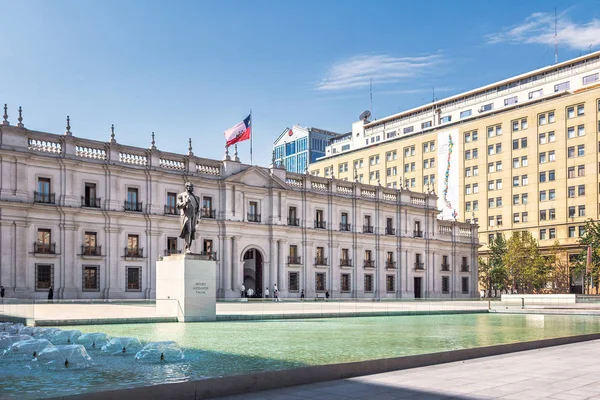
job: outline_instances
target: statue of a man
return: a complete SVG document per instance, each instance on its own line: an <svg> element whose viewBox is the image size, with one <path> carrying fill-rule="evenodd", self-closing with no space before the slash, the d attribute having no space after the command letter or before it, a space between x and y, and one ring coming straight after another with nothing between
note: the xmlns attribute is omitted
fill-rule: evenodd
<svg viewBox="0 0 600 400"><path fill-rule="evenodd" d="M177 195L176 207L180 210L181 218L181 225L180 238L184 239L185 243L185 252L190 254L192 242L195 238L196 227L198 220L200 208L200 199L193 193L194 185L190 182L185 183L186 191Z"/></svg>

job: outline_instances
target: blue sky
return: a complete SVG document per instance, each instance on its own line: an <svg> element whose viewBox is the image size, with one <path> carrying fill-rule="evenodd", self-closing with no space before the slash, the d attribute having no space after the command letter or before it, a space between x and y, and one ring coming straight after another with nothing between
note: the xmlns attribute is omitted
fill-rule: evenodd
<svg viewBox="0 0 600 400"><path fill-rule="evenodd" d="M55 1L0 0L2 27L0 38L0 103L8 103L11 123L16 123L16 109L23 105L25 127L57 133L64 132L66 115L70 115L73 135L100 140L109 140L110 124L115 124L117 142L144 147L150 146L150 133L154 130L158 149L185 154L188 137L192 137L195 155L221 159L224 149L223 131L243 119L252 108L254 120L254 164L267 165L271 158L272 143L282 130L295 123L346 133L362 111L369 108L369 79L373 78L373 115L378 118L432 101L432 86L439 99L554 62L553 30L554 4L546 1L459 2L443 1L216 1ZM556 1L559 17L559 61L600 48L600 8L597 1ZM240 158L249 163L249 143L240 143Z"/></svg>

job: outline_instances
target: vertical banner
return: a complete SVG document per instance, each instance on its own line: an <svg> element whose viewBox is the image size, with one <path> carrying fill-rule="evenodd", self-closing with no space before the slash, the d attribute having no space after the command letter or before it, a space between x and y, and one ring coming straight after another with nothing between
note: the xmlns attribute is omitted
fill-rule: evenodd
<svg viewBox="0 0 600 400"><path fill-rule="evenodd" d="M441 211L439 218L446 220L457 218L462 214L462 210L459 206L458 202L459 198L459 159L460 151L459 146L458 129L438 133L437 143L438 149L438 172L437 183L438 207Z"/></svg>

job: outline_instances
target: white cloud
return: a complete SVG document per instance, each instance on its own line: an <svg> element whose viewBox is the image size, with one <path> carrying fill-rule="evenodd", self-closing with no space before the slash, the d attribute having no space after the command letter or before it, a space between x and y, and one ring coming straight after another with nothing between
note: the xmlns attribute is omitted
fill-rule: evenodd
<svg viewBox="0 0 600 400"><path fill-rule="evenodd" d="M488 43L492 44L504 42L513 43L527 43L553 45L555 40L555 19L553 14L549 13L535 13L526 18L522 24L505 29L501 32L496 33L486 36ZM575 23L570 20L563 14L558 16L557 27L558 44L576 50L587 50L590 45L594 47L600 44L600 20L594 19L587 23L579 24Z"/></svg>
<svg viewBox="0 0 600 400"><path fill-rule="evenodd" d="M372 78L373 84L386 84L395 83L427 72L444 61L441 55L431 55L412 57L396 57L388 55L364 55L356 56L333 65L327 74L327 76L316 85L316 90L326 91L330 91L361 88L368 87Z"/></svg>

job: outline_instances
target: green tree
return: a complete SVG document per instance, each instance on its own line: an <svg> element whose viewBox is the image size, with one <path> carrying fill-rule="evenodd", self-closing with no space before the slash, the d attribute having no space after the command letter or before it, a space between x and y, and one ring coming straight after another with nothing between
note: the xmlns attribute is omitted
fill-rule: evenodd
<svg viewBox="0 0 600 400"><path fill-rule="evenodd" d="M555 293L568 293L570 289L570 277L569 268L567 260L567 254L561 246L558 240L555 240L546 257L546 262L553 267L550 273L550 280L552 288Z"/></svg>
<svg viewBox="0 0 600 400"><path fill-rule="evenodd" d="M541 255L537 242L530 232L514 232L506 244L506 251L503 257L511 284L518 292L527 293L539 292L546 287L549 280L551 266L549 266Z"/></svg>
<svg viewBox="0 0 600 400"><path fill-rule="evenodd" d="M596 222L591 219L586 222L584 229L584 233L579 240L582 249L578 257L578 261L575 266L571 271L571 274L577 276L584 275L584 290L587 286L587 291L589 294L589 285L592 281L596 287L598 287L600 272L600 222ZM591 261L590 265L587 265L587 251L589 245L592 249L591 254Z"/></svg>
<svg viewBox="0 0 600 400"><path fill-rule="evenodd" d="M496 291L494 295L497 295L497 290L502 290L507 288L507 281L508 275L505 264L504 257L506 250L506 241L503 235L499 233L489 244L489 255L488 259L484 260L480 257L479 262L479 270L482 288L487 291L488 297L492 297L492 290Z"/></svg>

